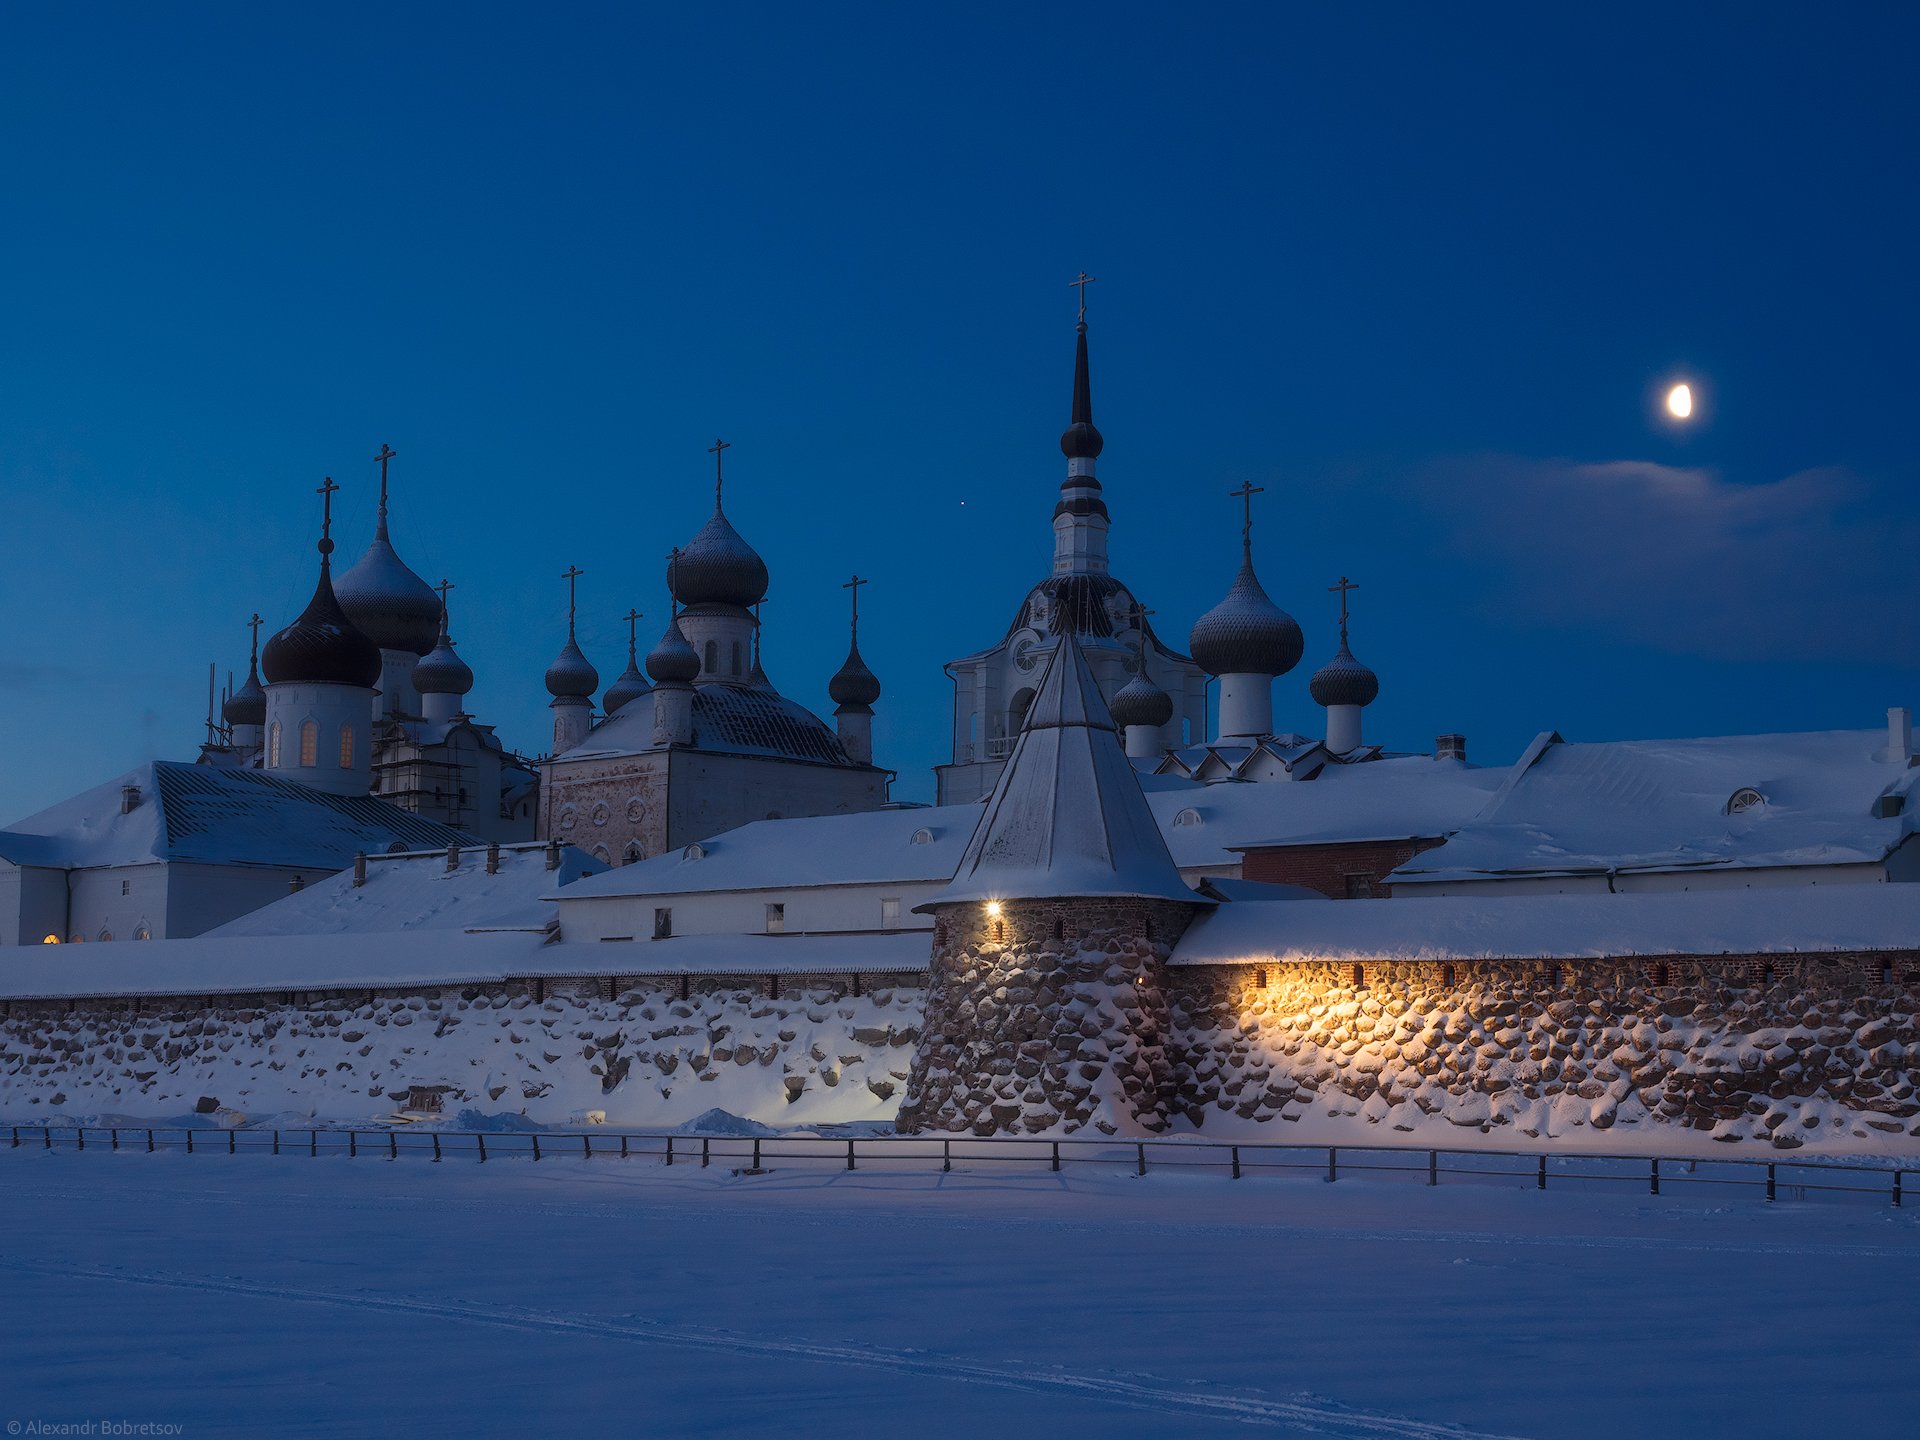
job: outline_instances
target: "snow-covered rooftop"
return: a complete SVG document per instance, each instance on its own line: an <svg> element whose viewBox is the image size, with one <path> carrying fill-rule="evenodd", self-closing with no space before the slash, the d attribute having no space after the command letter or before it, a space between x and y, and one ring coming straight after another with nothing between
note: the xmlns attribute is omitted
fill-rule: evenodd
<svg viewBox="0 0 1920 1440"><path fill-rule="evenodd" d="M1622 894L1536 895L1466 895L1309 903L1300 901L1245 901L1218 906L1187 929L1171 958L1174 964L1536 959L1890 950L1920 948L1920 885L1893 883Z"/></svg>
<svg viewBox="0 0 1920 1440"><path fill-rule="evenodd" d="M536 842L500 847L498 875L487 875L485 846L463 849L456 870L448 870L446 852L369 856L365 885L355 886L351 870L341 872L208 932L215 937L397 932L425 929L522 929L540 931L555 915L543 898L555 889L606 869L598 860L571 846L562 847L558 869L546 869L546 845Z"/></svg>
<svg viewBox="0 0 1920 1440"><path fill-rule="evenodd" d="M377 797L330 794L258 771L161 761L150 763L0 830L0 859L21 865L71 869L174 861L341 870L358 853L433 849L475 843L470 835L402 810ZM137 802L124 814L123 797L131 785Z"/></svg>
<svg viewBox="0 0 1920 1440"><path fill-rule="evenodd" d="M1880 796L1905 790L1919 775L1900 754L1889 756L1886 731L1874 729L1572 745L1550 734L1534 742L1495 801L1444 844L1417 857L1392 874L1394 885L1502 876L1879 862L1911 832L1912 814L1875 815Z"/></svg>
<svg viewBox="0 0 1920 1440"><path fill-rule="evenodd" d="M725 684L707 684L696 687L693 705L693 748L704 751L846 767L852 764L834 729L801 705L771 690ZM564 753L569 760L645 753L662 748L654 737L654 693L640 695L595 726L580 743Z"/></svg>

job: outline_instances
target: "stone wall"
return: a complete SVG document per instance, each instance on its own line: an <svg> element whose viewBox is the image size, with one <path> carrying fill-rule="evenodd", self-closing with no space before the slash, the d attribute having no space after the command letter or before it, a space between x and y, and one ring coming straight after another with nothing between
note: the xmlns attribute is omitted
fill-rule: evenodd
<svg viewBox="0 0 1920 1440"><path fill-rule="evenodd" d="M1192 906L1128 900L1007 903L999 919L987 918L978 904L936 910L936 931L925 1025L897 1122L902 1132L1038 1133L1092 1128L1106 1134L1160 1133L1169 1127L1174 1088L1164 981L1167 953L1191 919Z"/></svg>
<svg viewBox="0 0 1920 1440"><path fill-rule="evenodd" d="M1898 1150L1920 1135L1920 980L1913 956L1825 955L1629 961L1432 964L1345 965L1225 966L1174 971L1169 986L1177 1112L1194 1129L1285 1138L1293 1121L1346 1121L1340 1128L1385 1140L1507 1129L1512 1143L1627 1127L1677 1127L1723 1143L1762 1142L1783 1150L1821 1142L1889 1141Z"/></svg>

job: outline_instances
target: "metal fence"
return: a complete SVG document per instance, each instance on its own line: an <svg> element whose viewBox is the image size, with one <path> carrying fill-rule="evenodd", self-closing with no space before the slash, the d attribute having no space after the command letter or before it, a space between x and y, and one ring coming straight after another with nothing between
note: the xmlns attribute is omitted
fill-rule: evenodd
<svg viewBox="0 0 1920 1440"><path fill-rule="evenodd" d="M1009 1168L1060 1172L1068 1166L1096 1166L1145 1176L1156 1170L1209 1170L1239 1179L1266 1174L1314 1175L1328 1182L1359 1175L1438 1187L1443 1179L1547 1189L1550 1184L1651 1193L1702 1188L1734 1193L1763 1192L1767 1201L1847 1194L1902 1206L1906 1169L1883 1165L1716 1155L1663 1157L1383 1145L1352 1146L1172 1139L1121 1141L1104 1138L937 1138L882 1136L720 1137L610 1131L484 1131L413 1128L272 1130L180 1127L80 1127L12 1126L4 1129L7 1150L126 1150L238 1155L241 1151L285 1155L444 1159L484 1163L505 1160L596 1159L649 1160L669 1165L722 1166L742 1174L762 1174L781 1166L843 1170L973 1172Z"/></svg>

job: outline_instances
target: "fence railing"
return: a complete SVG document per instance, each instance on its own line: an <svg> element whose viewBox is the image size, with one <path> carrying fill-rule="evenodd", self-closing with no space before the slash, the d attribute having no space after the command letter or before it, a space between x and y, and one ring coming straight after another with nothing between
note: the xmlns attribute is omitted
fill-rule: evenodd
<svg viewBox="0 0 1920 1440"><path fill-rule="evenodd" d="M1030 1138L781 1135L772 1137L697 1136L590 1129L575 1131L488 1131L402 1128L285 1130L181 1127L64 1127L0 1126L0 1142L6 1149L180 1151L190 1154L361 1155L398 1161L403 1155L484 1163L508 1159L641 1159L671 1165L724 1166L745 1174L767 1173L774 1163L840 1169L975 1171L997 1167L1040 1167L1058 1173L1067 1165L1123 1168L1141 1177L1157 1169L1208 1169L1239 1179L1259 1173L1302 1172L1335 1183L1344 1173L1435 1185L1448 1176L1481 1184L1509 1182L1545 1191L1551 1182L1662 1192L1693 1187L1763 1191L1766 1201L1831 1194L1857 1194L1903 1206L1906 1168L1872 1164L1715 1155L1656 1157L1570 1152L1462 1150L1404 1145L1354 1146L1182 1139Z"/></svg>

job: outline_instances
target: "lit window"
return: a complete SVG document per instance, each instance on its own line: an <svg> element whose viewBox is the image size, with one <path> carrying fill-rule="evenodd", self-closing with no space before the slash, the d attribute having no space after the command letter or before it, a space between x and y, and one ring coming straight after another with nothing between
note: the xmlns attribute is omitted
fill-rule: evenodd
<svg viewBox="0 0 1920 1440"><path fill-rule="evenodd" d="M882 898L881 903L881 923L883 928L897 928L900 921L900 900L896 898Z"/></svg>
<svg viewBox="0 0 1920 1440"><path fill-rule="evenodd" d="M302 723L299 736L299 766L310 768L317 764L317 749L318 727L315 721L309 720Z"/></svg>
<svg viewBox="0 0 1920 1440"><path fill-rule="evenodd" d="M269 732L268 755L268 767L277 769L281 764L281 744L282 730L279 722L275 721L270 728Z"/></svg>
<svg viewBox="0 0 1920 1440"><path fill-rule="evenodd" d="M61 943L57 934L49 933L43 937L42 945L56 945Z"/></svg>
<svg viewBox="0 0 1920 1440"><path fill-rule="evenodd" d="M769 934L785 933L785 907L783 902L770 902L765 905L765 931Z"/></svg>
<svg viewBox="0 0 1920 1440"><path fill-rule="evenodd" d="M151 940L152 936L150 927L143 922L135 929L133 938L137 941Z"/></svg>
<svg viewBox="0 0 1920 1440"><path fill-rule="evenodd" d="M352 769L354 765L354 756L355 738L354 729L350 724L342 727L340 734L339 762L342 769Z"/></svg>
<svg viewBox="0 0 1920 1440"><path fill-rule="evenodd" d="M629 864L637 862L643 858L643 851L638 841L628 843L623 852L623 863Z"/></svg>
<svg viewBox="0 0 1920 1440"><path fill-rule="evenodd" d="M654 918L653 939L658 940L671 938L673 932L672 927L672 912L670 907L659 907L654 910Z"/></svg>
<svg viewBox="0 0 1920 1440"><path fill-rule="evenodd" d="M111 941L114 937L113 933L110 928L102 928L98 938L102 941Z"/></svg>

